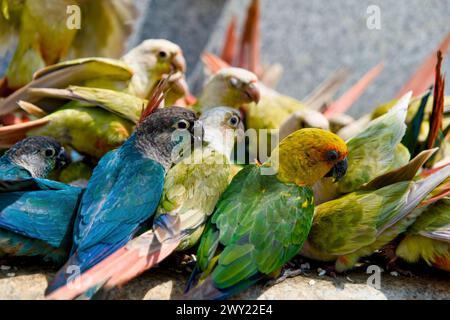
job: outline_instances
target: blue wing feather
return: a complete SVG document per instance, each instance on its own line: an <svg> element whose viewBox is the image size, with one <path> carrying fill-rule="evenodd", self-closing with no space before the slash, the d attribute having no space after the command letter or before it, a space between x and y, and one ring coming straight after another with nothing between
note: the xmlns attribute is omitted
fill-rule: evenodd
<svg viewBox="0 0 450 320"><path fill-rule="evenodd" d="M80 269L85 271L115 251L119 246L124 244L133 237L134 233L139 229L140 225L152 216L158 204L162 193L165 171L162 165L155 161L146 158L127 142L121 148L110 152L102 158L93 174L83 197L75 228L73 253L77 253Z"/></svg>
<svg viewBox="0 0 450 320"><path fill-rule="evenodd" d="M70 232L73 221L73 217L77 207L82 189L70 186L57 182L44 179L30 179L16 182L13 192L0 192L0 227L18 234L43 241L54 247L59 247L67 237L67 233Z"/></svg>

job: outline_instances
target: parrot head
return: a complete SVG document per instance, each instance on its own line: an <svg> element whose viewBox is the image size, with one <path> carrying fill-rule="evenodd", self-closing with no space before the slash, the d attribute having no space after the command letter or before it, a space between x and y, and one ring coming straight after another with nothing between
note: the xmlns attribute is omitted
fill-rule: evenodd
<svg viewBox="0 0 450 320"><path fill-rule="evenodd" d="M253 102L258 103L260 99L260 89L258 86L258 79L256 75L249 71L239 68L224 68L210 78L206 84L202 95L200 104L207 107L224 105L234 108L240 108L245 104Z"/></svg>
<svg viewBox="0 0 450 320"><path fill-rule="evenodd" d="M12 146L4 155L13 163L26 169L34 178L46 178L51 171L64 167L69 162L67 153L61 145L55 140L53 138L40 136L26 138Z"/></svg>
<svg viewBox="0 0 450 320"><path fill-rule="evenodd" d="M145 71L150 77L154 77L160 79L162 75L179 72L183 74L186 70L186 62L180 47L174 43L170 41L162 39L149 39L144 41L139 45L131 50L124 56L124 60L131 65L138 65L140 70Z"/></svg>
<svg viewBox="0 0 450 320"><path fill-rule="evenodd" d="M177 162L183 155L182 153L187 149L191 150L196 139L200 140L202 137L202 131L195 113L187 108L177 107L172 107L157 109L146 117L137 127L135 133L136 137L135 142L136 147L144 154L162 164L167 170L172 164Z"/></svg>
<svg viewBox="0 0 450 320"><path fill-rule="evenodd" d="M344 141L336 135L326 130L314 128L305 128L297 131L289 135L281 141L274 151L271 157L271 163L278 163L278 170L277 177L282 181L288 183L294 183L298 185L306 185L311 186L318 180L325 176L332 176L337 180L341 179L345 174L347 169L347 160L348 150Z"/></svg>
<svg viewBox="0 0 450 320"><path fill-rule="evenodd" d="M228 156L230 155L236 138L240 141L244 135L244 126L238 110L232 108L220 106L208 110L203 113L199 119L204 131L204 136L203 141L215 149Z"/></svg>

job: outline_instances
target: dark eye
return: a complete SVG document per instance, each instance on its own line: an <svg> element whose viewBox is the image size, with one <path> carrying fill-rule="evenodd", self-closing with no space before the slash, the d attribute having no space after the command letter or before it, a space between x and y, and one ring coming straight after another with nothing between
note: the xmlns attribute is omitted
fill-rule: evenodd
<svg viewBox="0 0 450 320"><path fill-rule="evenodd" d="M159 51L158 54L159 57L164 59L165 58L167 57L167 53L164 51Z"/></svg>
<svg viewBox="0 0 450 320"><path fill-rule="evenodd" d="M240 118L238 116L234 115L228 120L228 121L231 126L237 126L239 124L240 120Z"/></svg>
<svg viewBox="0 0 450 320"><path fill-rule="evenodd" d="M182 130L187 129L190 127L190 123L187 121L183 119L177 122L177 128Z"/></svg>
<svg viewBox="0 0 450 320"><path fill-rule="evenodd" d="M240 85L240 81L237 79L233 77L232 77L229 79L229 83L232 85L230 86L237 87Z"/></svg>
<svg viewBox="0 0 450 320"><path fill-rule="evenodd" d="M53 149L46 149L45 152L45 156L48 157L53 157L55 154L55 150Z"/></svg>
<svg viewBox="0 0 450 320"><path fill-rule="evenodd" d="M326 153L326 159L329 161L335 161L339 158L339 154L338 152L334 150L331 150Z"/></svg>

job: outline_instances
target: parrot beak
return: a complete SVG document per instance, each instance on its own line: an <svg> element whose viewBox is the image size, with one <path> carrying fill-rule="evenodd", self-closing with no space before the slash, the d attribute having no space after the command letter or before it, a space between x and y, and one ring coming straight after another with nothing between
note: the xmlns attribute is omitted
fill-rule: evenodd
<svg viewBox="0 0 450 320"><path fill-rule="evenodd" d="M56 158L56 165L57 169L59 169L63 168L70 163L68 155L63 147L61 147L60 151Z"/></svg>
<svg viewBox="0 0 450 320"><path fill-rule="evenodd" d="M348 165L348 161L346 157L345 159L344 159L336 164L327 174L325 177L334 177L335 181L336 182L340 181L345 175L347 171Z"/></svg>
<svg viewBox="0 0 450 320"><path fill-rule="evenodd" d="M172 70L174 72L182 72L182 73L186 72L186 62L184 57L182 53L180 52L181 53L176 53L171 62Z"/></svg>
<svg viewBox="0 0 450 320"><path fill-rule="evenodd" d="M252 101L256 103L257 104L260 100L260 91L256 83L254 82L252 82L248 84L246 89L245 92L250 99L250 101Z"/></svg>

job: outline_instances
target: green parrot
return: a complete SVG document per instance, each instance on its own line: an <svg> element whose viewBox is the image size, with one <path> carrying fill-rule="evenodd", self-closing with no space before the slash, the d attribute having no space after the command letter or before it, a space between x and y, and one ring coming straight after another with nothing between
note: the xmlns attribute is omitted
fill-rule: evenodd
<svg viewBox="0 0 450 320"><path fill-rule="evenodd" d="M6 85L10 91L16 90L31 81L34 72L48 65L54 64L66 59L71 59L90 56L105 56L114 58L118 57L123 53L126 41L132 30L132 26L130 22L137 18L137 11L132 1L106 0L93 1L75 0L1 0L0 25L2 32L0 36L0 53L9 52L14 54L6 72ZM70 21L74 20L79 12L79 28L75 23L73 28L69 26Z"/></svg>
<svg viewBox="0 0 450 320"><path fill-rule="evenodd" d="M439 200L431 205L423 208L415 209L423 211L413 225L408 230L405 236L401 241L396 249L396 255L410 263L415 263L422 259L429 265L439 268L446 271L450 271L450 198L448 197Z"/></svg>
<svg viewBox="0 0 450 320"><path fill-rule="evenodd" d="M315 196L315 203L319 204L329 200L334 199L340 195L358 190L364 184L385 173L403 166L408 163L410 156L408 150L401 143L406 130L405 120L411 92L400 99L395 107L389 112L381 117L373 120L367 125L365 130L354 137L347 141L349 152L348 163L349 167L346 175L342 180L337 183L333 183L327 178L323 178L314 186Z"/></svg>
<svg viewBox="0 0 450 320"><path fill-rule="evenodd" d="M185 64L180 47L166 40L147 40L123 57L124 62L100 58L90 58L62 63L49 67L36 73L35 80L5 99L0 107L0 113L6 110L10 111L16 100L26 99L28 104L18 103L26 109L39 110L40 116L50 111L48 115L33 121L0 128L0 146L7 146L28 135L44 135L51 136L82 154L86 154L98 159L109 150L119 146L127 139L139 118L146 101L144 99L150 90L173 70L181 74L185 69ZM116 92L110 89L117 83L115 75L126 76L127 81L121 81L125 88L123 92ZM80 79L82 85L100 85L100 88L73 86L66 89L58 89ZM49 100L59 102L55 111L48 107L52 105ZM30 107L30 103L45 104L47 108L40 105ZM99 77L95 78L96 71L101 70ZM173 79L183 79L177 75ZM76 100L67 103L66 100ZM50 84L50 89L45 87Z"/></svg>
<svg viewBox="0 0 450 320"><path fill-rule="evenodd" d="M339 179L345 174L347 150L345 142L331 132L319 129L303 129L293 133L281 141L268 161L261 165L248 165L236 175L222 196L202 236L197 253L197 264L189 282L196 285L187 292L185 298L194 299L223 299L245 289L265 277L273 275L298 253L307 237L312 222L314 207L311 185L318 179L328 174L332 175Z"/></svg>
<svg viewBox="0 0 450 320"><path fill-rule="evenodd" d="M419 180L413 180L417 172L423 164L437 149L426 151L420 154L407 165L377 178L361 189L320 205L316 207L313 224L307 240L300 254L319 261L334 262L335 271L342 272L353 268L361 257L367 256L380 249L409 228L414 222L419 214L414 209L440 184L450 176L450 166L441 169L429 176Z"/></svg>
<svg viewBox="0 0 450 320"><path fill-rule="evenodd" d="M51 296L56 299L71 299L77 297L86 290L99 284L104 289L122 285L160 262L175 251L184 251L194 246L198 242L208 218L213 212L217 202L229 183L230 159L231 152L236 136L239 137L244 128L238 110L227 107L217 107L206 110L199 119L204 131L203 143L195 146L193 152L182 161L173 166L168 172L165 178L164 189L153 223L153 227L130 241L123 247L81 276L79 283L84 283L84 279L89 279L87 286L60 289Z"/></svg>

